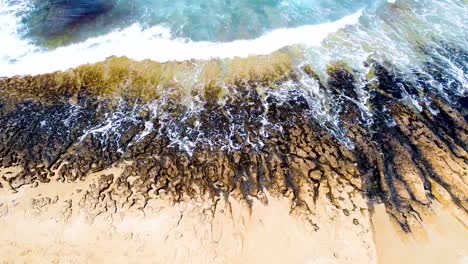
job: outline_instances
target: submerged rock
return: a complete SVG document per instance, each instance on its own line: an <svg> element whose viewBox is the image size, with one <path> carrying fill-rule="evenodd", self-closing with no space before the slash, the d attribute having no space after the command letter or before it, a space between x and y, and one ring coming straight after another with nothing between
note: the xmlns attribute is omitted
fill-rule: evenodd
<svg viewBox="0 0 468 264"><path fill-rule="evenodd" d="M58 45L62 42L68 42L72 32L77 31L80 26L95 20L109 12L113 8L117 1L115 0L39 0L34 2L34 10L25 18L25 22L31 30L28 33L33 35L37 39L44 39L50 45L54 46Z"/></svg>

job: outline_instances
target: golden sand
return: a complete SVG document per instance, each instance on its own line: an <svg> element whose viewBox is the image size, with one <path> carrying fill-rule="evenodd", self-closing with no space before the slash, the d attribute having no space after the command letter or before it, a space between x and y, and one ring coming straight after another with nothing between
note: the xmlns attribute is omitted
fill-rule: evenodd
<svg viewBox="0 0 468 264"><path fill-rule="evenodd" d="M0 192L0 263L7 263L465 263L468 258L467 228L440 207L436 207L430 221L423 225L425 233L404 234L401 230L388 216L383 205L376 206L372 215L364 211L357 226L347 217L336 212L324 195L320 195L313 215L291 213L291 201L286 198L271 197L267 192L268 206L254 199L252 208L234 198L221 199L216 203L206 197L192 198L179 203L172 203L162 198L150 200L144 209L134 207L113 209L105 213L90 217L86 202L86 193L99 177L97 173L83 181L71 183L53 182L36 186L25 186L15 193L4 188ZM121 172L118 167L101 172L117 175Z"/></svg>

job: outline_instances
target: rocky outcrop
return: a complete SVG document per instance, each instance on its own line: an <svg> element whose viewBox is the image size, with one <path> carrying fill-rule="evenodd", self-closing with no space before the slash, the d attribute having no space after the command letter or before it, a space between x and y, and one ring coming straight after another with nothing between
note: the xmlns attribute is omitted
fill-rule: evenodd
<svg viewBox="0 0 468 264"><path fill-rule="evenodd" d="M408 232L420 219L419 214L430 207L434 199L451 206L463 214L467 214L467 129L464 105L448 99L432 89L404 81L387 66L369 61L370 72L364 86L357 87L357 73L342 63L330 65L325 76L319 76L308 66L298 70L283 59L267 70L246 72L249 78L240 78L232 72L222 81L214 81L220 75L220 66L205 65L203 83L185 87L183 81L175 80L174 67L191 68L185 64L162 65L151 62L133 62L124 58L112 58L105 62L47 75L8 78L0 80L0 163L3 168L19 167L21 171L3 176L3 180L14 190L30 184L46 184L51 180L65 182L80 181L93 174L114 167L119 169L119 174L103 174L99 183L86 193L81 205L92 210L92 215L133 206L143 209L152 198L165 196L178 203L186 197L209 196L216 200L230 195L249 202L254 198L268 204L264 191L291 199L294 210L313 214L318 195L325 195L333 206L358 226L358 218L353 217L373 203L385 203L388 212ZM335 119L326 121L314 116L310 103L317 99L298 89L286 89L298 86L304 78L316 84L327 99L321 106L335 114ZM427 104L419 108L408 102L408 98L423 101ZM369 96L364 106L362 92Z"/></svg>

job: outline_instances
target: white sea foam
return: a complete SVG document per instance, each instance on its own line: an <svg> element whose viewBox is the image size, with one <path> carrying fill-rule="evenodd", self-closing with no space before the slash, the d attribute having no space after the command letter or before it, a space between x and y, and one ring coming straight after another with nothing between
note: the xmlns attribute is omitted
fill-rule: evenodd
<svg viewBox="0 0 468 264"><path fill-rule="evenodd" d="M8 61L12 61L34 51L35 47L24 40L19 32L22 17L30 8L29 2L25 1L0 0L0 57L1 69L3 69L3 65L8 63Z"/></svg>
<svg viewBox="0 0 468 264"><path fill-rule="evenodd" d="M237 40L230 42L197 42L186 39L172 38L169 29L160 26L156 26L144 29L138 24L134 24L130 27L101 36L89 39L83 42L62 47L52 50L42 50L21 39L13 25L18 25L19 21L13 10L9 11L0 13L0 22L2 27L1 34L6 36L0 43L0 76L9 76L27 74L38 74L71 68L83 64L101 61L110 56L126 56L135 60L151 59L162 62L174 60L179 61L190 59L204 59L238 57L245 57L251 55L265 55L289 45L300 44L309 46L320 45L330 32L334 32L348 25L357 23L362 13L362 10L333 22L315 25L310 25L293 28L277 29L251 40ZM0 7L6 5L4 0L0 0ZM4 25L9 25L8 30L3 29Z"/></svg>

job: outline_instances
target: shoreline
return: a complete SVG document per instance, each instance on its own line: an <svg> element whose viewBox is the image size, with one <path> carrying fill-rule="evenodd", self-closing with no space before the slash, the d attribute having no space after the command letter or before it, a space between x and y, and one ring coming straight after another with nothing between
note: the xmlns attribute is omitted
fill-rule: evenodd
<svg viewBox="0 0 468 264"><path fill-rule="evenodd" d="M295 67L287 54L277 53L272 56L206 63L206 69L190 79L191 64L137 62L124 58L111 58L103 62L53 74L0 79L0 205L0 222L7 227L3 231L5 255L32 261L33 254L43 254L51 261L76 257L78 262L102 260L129 242L127 256L159 258L162 263L170 259L182 262L198 257L194 262L234 262L238 260L334 263L392 261L396 252L404 252L405 259L415 259L414 253L423 254L428 263L442 258L463 263L467 258L463 238L467 230L467 148L466 97L449 91L439 91L425 83L406 81L394 66L369 60L364 73L341 62L329 64L324 74L319 74L310 66ZM427 70L436 69L446 78L455 78L430 61L428 53Z"/></svg>
<svg viewBox="0 0 468 264"><path fill-rule="evenodd" d="M357 23L362 14L362 9L354 13L343 17L338 20L315 25L308 25L291 28L282 28L273 30L253 39L241 39L228 42L196 41L180 38L172 38L170 30L161 26L156 26L145 29L137 23L122 29L118 29L104 35L90 38L80 42L58 47L50 50L39 47L11 33L7 45L20 50L14 52L19 54L11 57L8 53L0 55L0 76L7 77L44 74L60 71L65 71L85 65L100 63L110 57L127 57L132 60L141 62L151 60L162 64L167 63L185 63L191 61L200 61L207 63L225 60L243 59L258 56L268 56L284 49L296 49L301 46L320 46L323 40L331 34ZM42 64L47 60L47 65ZM62 59L67 56L67 60Z"/></svg>

